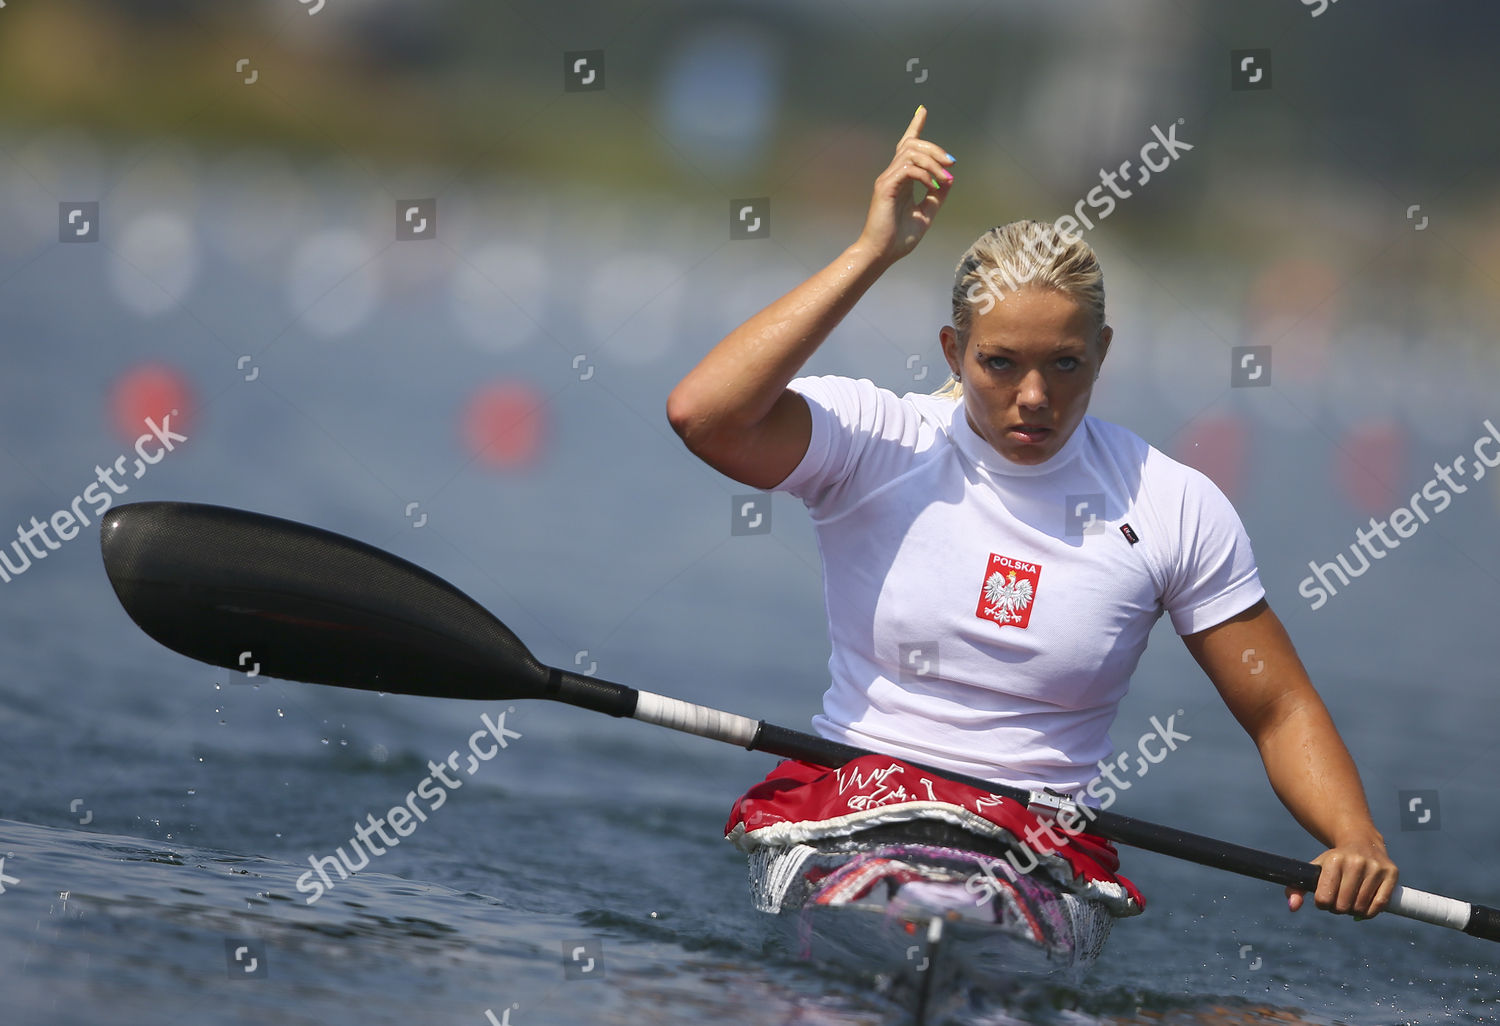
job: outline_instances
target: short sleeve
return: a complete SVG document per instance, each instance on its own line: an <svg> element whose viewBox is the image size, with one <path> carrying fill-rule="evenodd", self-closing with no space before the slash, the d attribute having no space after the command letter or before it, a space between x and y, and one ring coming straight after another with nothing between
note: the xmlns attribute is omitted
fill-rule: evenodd
<svg viewBox="0 0 1500 1026"><path fill-rule="evenodd" d="M1162 601L1179 636L1194 633L1216 625L1247 609L1265 596L1248 535L1236 510L1219 488L1202 473L1185 467L1187 471L1181 509L1179 548L1169 566L1169 581Z"/></svg>
<svg viewBox="0 0 1500 1026"><path fill-rule="evenodd" d="M850 477L870 440L881 436L887 417L881 391L868 379L855 379L833 375L793 379L787 387L803 396L808 405L812 422L808 449L800 463L774 490L787 492L801 499L810 507L818 507L830 492Z"/></svg>

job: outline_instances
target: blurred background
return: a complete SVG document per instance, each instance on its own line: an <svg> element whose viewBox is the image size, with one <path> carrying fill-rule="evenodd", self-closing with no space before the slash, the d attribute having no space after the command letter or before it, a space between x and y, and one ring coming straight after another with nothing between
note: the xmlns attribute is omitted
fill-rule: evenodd
<svg viewBox="0 0 1500 1026"><path fill-rule="evenodd" d="M937 344L959 255L993 224L1063 215L1160 130L1191 146L1085 235L1102 258L1115 341L1091 410L1208 473L1235 502L1255 543L1264 582L1359 760L1376 819L1413 883L1493 902L1495 683L1500 473L1479 481L1316 611L1298 589L1312 562L1328 563L1500 422L1500 190L1493 116L1500 93L1493 57L1500 12L1491 2L1041 2L496 3L491 0L9 0L0 12L0 534L68 508L156 417L187 437L116 498L208 501L305 521L383 546L451 580L503 619L548 663L802 727L819 707L828 658L817 550L799 503L761 497L769 531L736 531L744 488L696 462L666 424L669 390L724 334L836 257L860 232L874 182L919 102L930 108L925 135L957 156L955 188L928 237L863 299L806 369L865 377L898 393L935 390L947 377ZM293 866L347 838L346 819L412 784L478 717L477 707L228 678L164 651L129 624L107 588L93 525L10 573L0 588L0 847L39 827L38 852L92 832L238 852ZM1195 742L1122 800L1117 810L1308 857L1318 850L1274 800L1250 745L1163 622L1119 717L1115 741L1130 746L1151 715L1179 710ZM523 707L515 719L527 736L489 787L568 803L583 789L692 810L692 836L711 843L731 800L772 761L568 709ZM1453 1015L1435 981L1451 969L1471 1004L1495 995L1461 944L1423 968L1426 996L1412 999L1388 968L1433 929L1390 924L1352 958L1380 979L1326 990L1296 973L1277 982L1282 998L1360 1022ZM56 902L21 915L0 895L2 975L40 1022L55 981L79 981L69 933L39 955L32 935ZM499 836L481 861L446 867L439 852L465 832L455 814L379 870L494 896ZM1142 888L1218 902L1239 885L1138 855ZM1157 990L1229 994L1240 927L1212 926L1213 962ZM1185 899L1162 942L1203 942L1205 911ZM1441 804L1440 830L1402 820L1408 790ZM185 915L173 951L229 929ZM1264 374L1237 382L1233 366L1247 345ZM1263 950L1298 942L1250 918ZM1347 930L1302 916L1295 929L1343 938ZM123 942L89 933L98 965ZM94 865L95 892L130 888ZM742 885L728 846L713 871ZM1248 884L1255 916L1280 898ZM42 859L30 877L68 886Z"/></svg>

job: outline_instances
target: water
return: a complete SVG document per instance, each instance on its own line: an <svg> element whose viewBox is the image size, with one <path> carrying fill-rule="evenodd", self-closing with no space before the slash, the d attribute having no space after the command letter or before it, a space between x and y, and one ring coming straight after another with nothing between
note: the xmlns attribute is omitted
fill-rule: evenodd
<svg viewBox="0 0 1500 1026"><path fill-rule="evenodd" d="M193 664L156 646L128 621L108 590L92 527L0 589L0 850L8 880L0 900L0 1016L6 1023L615 1023L898 1023L902 1016L867 985L801 964L750 905L741 859L720 837L731 801L774 760L638 724L539 703L454 703L257 679ZM179 214L195 233L192 284L167 311L144 317L124 299L114 250L54 245L56 193L12 179L2 195L5 345L1 525L60 510L125 444L108 430L107 388L141 360L167 360L187 375L199 398L187 443L130 485L128 497L214 501L315 523L389 548L453 581L508 622L544 661L800 727L816 709L826 652L815 547L798 505L778 497L771 536L730 537L727 508L742 488L696 465L668 432L664 395L702 349L797 278L774 254L721 251L717 222L674 221L652 245L687 276L684 295L729 297L632 321L623 301L588 289L616 236L575 244L590 211L554 196L531 227L487 230L540 252L535 291L523 295L528 336L481 347L454 328L449 281L487 236L476 226L445 255L385 245L385 226L359 219L360 186L341 185L344 208L314 204L306 230L347 228L368 242L371 293L313 331L287 296L295 231L240 251L225 224L234 178L200 169L201 208L126 179L114 199ZM1254 442L1238 504L1256 542L1268 587L1359 761L1378 823L1411 884L1499 905L1489 784L1496 778L1494 489L1479 488L1316 614L1295 593L1308 559L1330 560L1363 520L1328 473L1346 411L1311 390L1274 394L1294 430L1194 368L1212 357L1141 305L1126 311L1099 409L1165 446L1202 409L1237 418ZM1146 915L1118 926L1093 974L1004 1013L1020 1020L1336 1021L1360 1024L1494 1021L1495 949L1452 932L1386 917L1368 924L1285 907L1278 888L1129 851L1124 865L1151 901ZM1318 852L1271 795L1252 747L1168 630L1160 626L1113 733L1122 747L1172 710L1191 739L1120 798L1116 811L1293 855ZM490 713L521 734L405 838L311 906L296 886L310 859L347 844L357 821L395 806ZM489 471L461 446L456 414L479 381L524 381L547 396L543 457L531 470ZM887 290L828 343L819 370L864 373L903 391L907 349L875 333L901 295ZM1412 434L1398 493L1428 479L1425 462L1466 450L1488 409L1494 381L1480 378L1447 395L1440 437ZM1399 789L1438 790L1441 830L1401 830ZM600 975L566 979L563 953L581 945L599 953ZM432 519L418 530L404 511L413 501ZM645 357L629 347L666 325ZM245 353L262 373L245 381Z"/></svg>

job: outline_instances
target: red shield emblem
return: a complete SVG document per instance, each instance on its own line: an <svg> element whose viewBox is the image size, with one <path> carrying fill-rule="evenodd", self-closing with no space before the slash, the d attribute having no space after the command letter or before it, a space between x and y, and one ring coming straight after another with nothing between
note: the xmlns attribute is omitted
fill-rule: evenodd
<svg viewBox="0 0 1500 1026"><path fill-rule="evenodd" d="M991 620L1001 626L1013 625L1023 629L1027 628L1038 587L1041 565L991 553L983 580L977 613L978 618Z"/></svg>

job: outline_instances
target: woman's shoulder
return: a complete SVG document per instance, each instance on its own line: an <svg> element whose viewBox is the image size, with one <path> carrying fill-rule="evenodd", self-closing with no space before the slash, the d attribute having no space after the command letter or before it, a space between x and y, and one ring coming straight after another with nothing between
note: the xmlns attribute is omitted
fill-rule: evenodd
<svg viewBox="0 0 1500 1026"><path fill-rule="evenodd" d="M868 379L836 375L818 375L793 379L788 386L805 397L813 420L808 450L802 463L780 487L801 498L822 515L833 516L833 510L857 504L862 498L905 476L937 454L952 418L952 402L912 393L900 396Z"/></svg>
<svg viewBox="0 0 1500 1026"><path fill-rule="evenodd" d="M1216 484L1204 473L1188 464L1171 457L1129 428L1090 415L1084 419L1097 453L1114 464L1125 476L1137 478L1143 487L1155 492L1173 492L1181 495L1210 493L1221 494Z"/></svg>

